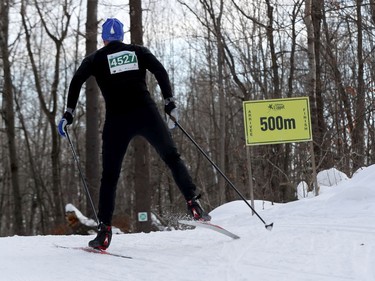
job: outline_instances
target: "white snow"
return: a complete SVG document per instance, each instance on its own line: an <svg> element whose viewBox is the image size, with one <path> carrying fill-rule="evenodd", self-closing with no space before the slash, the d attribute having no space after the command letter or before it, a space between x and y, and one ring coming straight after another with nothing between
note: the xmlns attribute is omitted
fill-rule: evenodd
<svg viewBox="0 0 375 281"><path fill-rule="evenodd" d="M194 280L231 281L303 281L307 280L322 281L343 281L347 280L368 281L375 281L375 165L358 171L353 178L348 178L334 170L336 176L325 180L330 183L340 175L340 180L329 186L322 186L320 195L285 204L277 204L273 205L268 202L256 201L256 210L267 223L275 222L273 231L267 231L262 223L241 200L225 204L211 212L214 222L239 235L241 239L233 240L221 234L203 228L194 230L114 235L109 252L132 256L133 260L75 250L56 248L54 244L66 246L85 246L93 236L65 236L7 237L0 238L0 280L13 281L107 281L128 280L132 281L155 280L190 281ZM332 176L329 169L326 175Z"/></svg>
<svg viewBox="0 0 375 281"><path fill-rule="evenodd" d="M332 186L336 185L343 180L347 180L348 178L348 176L344 173L341 172L334 168L330 168L332 169L322 171L318 173L317 178L318 184L321 185L328 186Z"/></svg>

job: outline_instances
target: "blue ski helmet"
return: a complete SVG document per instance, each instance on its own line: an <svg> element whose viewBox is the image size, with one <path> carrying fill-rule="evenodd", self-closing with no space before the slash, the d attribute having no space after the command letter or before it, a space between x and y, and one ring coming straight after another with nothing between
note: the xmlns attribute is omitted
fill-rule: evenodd
<svg viewBox="0 0 375 281"><path fill-rule="evenodd" d="M108 18L104 23L102 26L102 39L105 41L123 41L124 36L123 25L118 19L114 18Z"/></svg>

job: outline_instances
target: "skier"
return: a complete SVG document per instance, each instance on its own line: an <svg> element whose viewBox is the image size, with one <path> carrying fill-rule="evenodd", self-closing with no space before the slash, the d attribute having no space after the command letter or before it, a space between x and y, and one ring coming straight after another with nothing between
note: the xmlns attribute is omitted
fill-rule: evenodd
<svg viewBox="0 0 375 281"><path fill-rule="evenodd" d="M94 248L105 249L109 247L112 235L111 222L115 205L115 193L123 159L129 143L134 136L141 135L153 146L171 171L175 181L187 202L187 207L194 220L202 220L209 221L210 217L203 209L199 201L200 196L196 192L196 188L185 165L181 159L168 128L172 130L175 125L170 116L178 120L178 112L174 100L168 75L164 67L154 55L146 47L122 43L124 35L123 25L117 18L108 18L102 26L102 37L104 46L85 58L72 78L69 89L66 110L58 126L59 135L66 137L66 126L72 124L75 110L82 85L90 76L94 76L104 98L106 111L105 121L102 136L102 175L99 196L98 217L100 222L98 226L98 233L95 239L89 242L89 246ZM148 91L145 79L147 69L155 76L165 102L164 109L167 116L167 125L164 121Z"/></svg>

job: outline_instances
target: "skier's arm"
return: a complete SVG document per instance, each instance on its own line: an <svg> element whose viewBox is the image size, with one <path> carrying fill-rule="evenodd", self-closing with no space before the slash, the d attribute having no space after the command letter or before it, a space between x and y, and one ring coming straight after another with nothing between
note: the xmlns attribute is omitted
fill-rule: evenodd
<svg viewBox="0 0 375 281"><path fill-rule="evenodd" d="M73 114L77 104L81 88L83 84L91 75L91 58L87 56L82 62L80 66L74 75L70 84L69 89L67 101L67 107L58 125L58 131L61 136L66 137L66 126L72 124L73 120Z"/></svg>
<svg viewBox="0 0 375 281"><path fill-rule="evenodd" d="M90 56L85 58L82 62L80 66L74 75L71 81L69 88L67 100L67 108L72 110L73 113L75 109L78 101L78 100L83 83L92 75L92 65L91 67L92 57Z"/></svg>
<svg viewBox="0 0 375 281"><path fill-rule="evenodd" d="M164 99L168 99L173 97L170 81L167 71L161 63L147 48L143 47L142 50L143 50L144 60L146 64L146 68L154 75L158 83L161 90L162 95Z"/></svg>
<svg viewBox="0 0 375 281"><path fill-rule="evenodd" d="M173 96L170 82L168 74L166 70L159 60L146 48L143 47L143 52L146 63L146 67L149 71L153 73L155 77L158 82L163 97L165 102L164 105L164 110L166 114L167 118L167 124L170 129L173 129L175 126L175 122L177 122L179 118L178 112Z"/></svg>

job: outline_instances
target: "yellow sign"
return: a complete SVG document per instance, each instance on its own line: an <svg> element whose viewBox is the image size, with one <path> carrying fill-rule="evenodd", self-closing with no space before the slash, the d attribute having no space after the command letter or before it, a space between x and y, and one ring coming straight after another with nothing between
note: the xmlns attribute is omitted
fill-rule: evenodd
<svg viewBox="0 0 375 281"><path fill-rule="evenodd" d="M273 144L282 143L295 142L312 141L311 117L310 116L309 97L301 97L299 98L275 99L252 101L245 101L243 104L246 139L246 144L249 145Z"/></svg>

